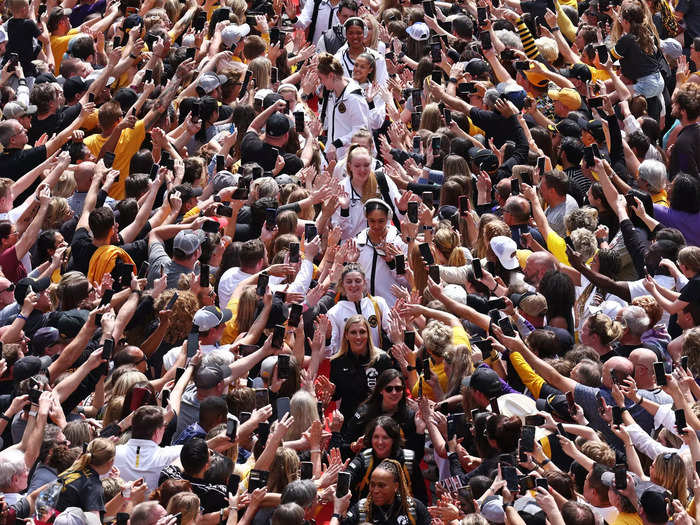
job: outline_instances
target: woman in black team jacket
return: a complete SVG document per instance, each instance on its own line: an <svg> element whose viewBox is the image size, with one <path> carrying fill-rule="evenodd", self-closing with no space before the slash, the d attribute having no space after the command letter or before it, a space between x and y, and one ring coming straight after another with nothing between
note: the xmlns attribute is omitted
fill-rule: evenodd
<svg viewBox="0 0 700 525"><path fill-rule="evenodd" d="M340 350L331 360L330 381L335 385L334 400L341 400L339 409L345 420L345 426L352 419L359 405L368 397L375 385L378 377L383 371L393 367L393 360L383 351L375 347L370 336L370 327L364 316L358 314L350 317L345 324Z"/></svg>

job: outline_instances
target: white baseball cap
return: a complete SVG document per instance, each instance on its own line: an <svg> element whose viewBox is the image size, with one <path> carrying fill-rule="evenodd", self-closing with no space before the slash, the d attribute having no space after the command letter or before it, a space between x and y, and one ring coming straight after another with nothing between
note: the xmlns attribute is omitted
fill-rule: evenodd
<svg viewBox="0 0 700 525"><path fill-rule="evenodd" d="M517 246L515 242L512 238L504 236L495 236L490 241L490 245L494 253L498 258L503 267L508 270L512 270L519 267L519 263L516 254Z"/></svg>

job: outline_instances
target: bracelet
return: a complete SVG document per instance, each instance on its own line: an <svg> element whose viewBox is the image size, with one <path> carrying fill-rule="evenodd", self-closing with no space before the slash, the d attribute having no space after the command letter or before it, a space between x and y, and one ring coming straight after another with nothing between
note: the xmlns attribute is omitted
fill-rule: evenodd
<svg viewBox="0 0 700 525"><path fill-rule="evenodd" d="M448 79L448 83L452 83L457 84L458 82L457 78L453 77L451 77Z"/></svg>
<svg viewBox="0 0 700 525"><path fill-rule="evenodd" d="M338 513L333 513L332 516L332 518L335 518L339 520L342 520L342 516Z"/></svg>
<svg viewBox="0 0 700 525"><path fill-rule="evenodd" d="M411 241L412 243L413 238L409 236L406 236L405 241L408 245Z"/></svg>
<svg viewBox="0 0 700 525"><path fill-rule="evenodd" d="M321 450L319 449L312 449L311 448L310 453L321 453Z"/></svg>
<svg viewBox="0 0 700 525"><path fill-rule="evenodd" d="M409 365L405 368L409 371L412 371L418 369L414 366L412 366Z"/></svg>
<svg viewBox="0 0 700 525"><path fill-rule="evenodd" d="M129 55L133 60L136 60L140 57L133 55L131 52Z"/></svg>
<svg viewBox="0 0 700 525"><path fill-rule="evenodd" d="M559 26L554 26L551 28L551 32L553 32L560 31L560 30Z"/></svg>
<svg viewBox="0 0 700 525"><path fill-rule="evenodd" d="M22 314L20 312L17 316L17 318L24 320L25 322L29 319Z"/></svg>
<svg viewBox="0 0 700 525"><path fill-rule="evenodd" d="M513 507L513 502L503 502L502 507L504 510L508 507Z"/></svg>
<svg viewBox="0 0 700 525"><path fill-rule="evenodd" d="M489 293L494 293L495 291L498 287L499 286L497 282L496 283L493 289L489 290L491 292Z"/></svg>
<svg viewBox="0 0 700 525"><path fill-rule="evenodd" d="M31 417L36 417L38 413L36 410L32 411L30 410L28 414Z"/></svg>
<svg viewBox="0 0 700 525"><path fill-rule="evenodd" d="M546 459L542 461L542 462L538 464L540 467L544 467L547 464L551 462L552 461L548 458L544 458Z"/></svg>
<svg viewBox="0 0 700 525"><path fill-rule="evenodd" d="M11 422L11 418L6 415L3 413L1 414L0 415L0 419L7 421L8 423Z"/></svg>

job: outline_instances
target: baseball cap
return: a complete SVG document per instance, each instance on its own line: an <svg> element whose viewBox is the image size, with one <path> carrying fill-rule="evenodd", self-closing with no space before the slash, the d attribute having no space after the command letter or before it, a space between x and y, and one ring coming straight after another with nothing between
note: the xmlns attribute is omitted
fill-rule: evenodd
<svg viewBox="0 0 700 525"><path fill-rule="evenodd" d="M48 327L43 327L36 331L30 343L33 353L39 355L43 355L48 347L52 346L57 343L61 342L59 330L55 327L47 326Z"/></svg>
<svg viewBox="0 0 700 525"><path fill-rule="evenodd" d="M123 25L126 30L130 29L134 27L142 25L143 19L138 14L132 13L125 18Z"/></svg>
<svg viewBox="0 0 700 525"><path fill-rule="evenodd" d="M269 380L272 376L273 371L276 364L277 364L278 358L277 356L268 356L262 361L260 371L260 377L264 380Z"/></svg>
<svg viewBox="0 0 700 525"><path fill-rule="evenodd" d="M71 100L77 94L85 92L88 88L87 84L82 78L78 76L68 78L63 85L63 90L66 100Z"/></svg>
<svg viewBox="0 0 700 525"><path fill-rule="evenodd" d="M564 118L556 124L552 126L548 126L549 130L560 134L563 136L580 138L582 131L581 127L578 123L573 120L568 118Z"/></svg>
<svg viewBox="0 0 700 525"><path fill-rule="evenodd" d="M35 85L37 84L48 83L56 83L57 81L56 77L52 74L47 72L48 73L42 73L36 76L35 79Z"/></svg>
<svg viewBox="0 0 700 525"><path fill-rule="evenodd" d="M588 120L578 121L582 129L590 133L597 142L603 142L605 138L602 121L595 119L593 120Z"/></svg>
<svg viewBox="0 0 700 525"><path fill-rule="evenodd" d="M204 239L204 233L201 229L196 232L191 230L182 230L176 235L173 242L173 248L181 251L188 256L191 255L200 247L201 243Z"/></svg>
<svg viewBox="0 0 700 525"><path fill-rule="evenodd" d="M498 524L505 523L505 515L502 497L494 495L495 496L490 496L485 499L481 506L480 513L489 523L494 523Z"/></svg>
<svg viewBox="0 0 700 525"><path fill-rule="evenodd" d="M280 100L284 100L283 96L279 94L274 92L270 92L264 97L263 102L263 109L267 109L278 101Z"/></svg>
<svg viewBox="0 0 700 525"><path fill-rule="evenodd" d="M502 389L499 377L493 369L483 366L476 369L472 375L464 378L462 382L462 386L476 390L490 398L501 393Z"/></svg>
<svg viewBox="0 0 700 525"><path fill-rule="evenodd" d="M519 263L516 256L517 246L515 242L512 238L504 236L496 236L491 239L489 243L494 253L498 258L503 267L508 270L512 270L519 267Z"/></svg>
<svg viewBox="0 0 700 525"><path fill-rule="evenodd" d="M467 304L467 293L465 289L461 285L455 284L449 284L444 287L443 292L446 296L455 301L461 304Z"/></svg>
<svg viewBox="0 0 700 525"><path fill-rule="evenodd" d="M542 88L547 86L549 82L548 78L546 77L536 70L531 69L529 70L521 70L521 71L529 82L533 85Z"/></svg>
<svg viewBox="0 0 700 525"><path fill-rule="evenodd" d="M546 514L536 502L534 498L529 495L516 499L513 506L523 520L528 525L546 525Z"/></svg>
<svg viewBox="0 0 700 525"><path fill-rule="evenodd" d="M56 517L54 521L54 525L88 525L86 513L81 509L77 507L68 507Z"/></svg>
<svg viewBox="0 0 700 525"><path fill-rule="evenodd" d="M536 400L536 407L538 410L547 412L555 415L561 419L567 421L571 421L571 415L568 407L568 403L565 395L561 394L553 394Z"/></svg>
<svg viewBox="0 0 700 525"><path fill-rule="evenodd" d="M174 187L173 190L179 192L182 202L185 202L191 199L202 195L202 188L198 187L194 187L189 183L184 183Z"/></svg>
<svg viewBox="0 0 700 525"><path fill-rule="evenodd" d="M22 381L39 373L43 368L41 359L36 356L25 356L15 362L12 368L12 376L15 381Z"/></svg>
<svg viewBox="0 0 700 525"><path fill-rule="evenodd" d="M18 304L22 305L27 294L28 288L30 285L34 292L41 292L47 289L50 285L50 279L47 277L40 279L24 278L19 280L15 285L14 296Z"/></svg>
<svg viewBox="0 0 700 525"><path fill-rule="evenodd" d="M680 43L676 39L672 38L661 40L660 45L662 53L666 56L675 59L679 58L683 53L683 49Z"/></svg>
<svg viewBox="0 0 700 525"><path fill-rule="evenodd" d="M492 170L498 168L498 159L492 151L488 149L480 149L476 147L470 149L469 152L472 159L480 168L486 171Z"/></svg>
<svg viewBox="0 0 700 525"><path fill-rule="evenodd" d="M545 297L541 294L529 291L522 294L514 294L511 298L514 304L522 311L528 315L537 317L540 316L547 311L547 302Z"/></svg>
<svg viewBox="0 0 700 525"><path fill-rule="evenodd" d="M465 71L473 76L477 76L482 74L491 70L489 63L484 60L477 58L471 58L467 63L465 67Z"/></svg>
<svg viewBox="0 0 700 525"><path fill-rule="evenodd" d="M619 302L611 300L606 300L595 306L589 306L589 311L593 314L601 313L613 320L616 319L618 312L622 309L622 305Z"/></svg>
<svg viewBox="0 0 700 525"><path fill-rule="evenodd" d="M635 487L635 492L639 500L641 506L647 518L648 522L653 523L666 523L670 518L667 511L667 498L671 499L668 495L668 491L664 488L650 481L638 481Z"/></svg>
<svg viewBox="0 0 700 525"><path fill-rule="evenodd" d="M424 41L429 39L430 34L430 30L428 26L423 22L417 22L412 25L406 28L407 33L413 40L420 41Z"/></svg>
<svg viewBox="0 0 700 525"><path fill-rule="evenodd" d="M209 389L214 387L221 382L231 376L231 371L229 367L215 364L204 366L200 366L195 373L194 379L195 387L203 389Z"/></svg>
<svg viewBox="0 0 700 525"><path fill-rule="evenodd" d="M61 313L56 323L56 326L60 334L63 339L71 339L77 336L81 329L87 322L89 313L85 310L73 309Z"/></svg>
<svg viewBox="0 0 700 525"><path fill-rule="evenodd" d="M550 99L560 102L570 110L578 110L581 106L581 96L577 91L571 88L563 88L559 90L549 90L548 95Z"/></svg>
<svg viewBox="0 0 700 525"><path fill-rule="evenodd" d="M225 75L219 75L212 73L206 73L199 79L198 86L207 94L211 92L215 89L226 83L228 79Z"/></svg>
<svg viewBox="0 0 700 525"><path fill-rule="evenodd" d="M262 102L268 94L274 92L270 89L260 89L258 90L257 90L254 96L254 100Z"/></svg>
<svg viewBox="0 0 700 525"><path fill-rule="evenodd" d="M51 11L48 17L47 24L47 29L51 32L57 28L58 24L63 17L68 17L72 13L72 9L68 8L56 7L51 10Z"/></svg>
<svg viewBox="0 0 700 525"><path fill-rule="evenodd" d="M223 189L229 187L236 186L238 182L239 177L227 170L222 170L216 174L212 181L214 188L214 192L217 193Z"/></svg>
<svg viewBox="0 0 700 525"><path fill-rule="evenodd" d="M232 317L232 312L227 309L220 310L217 306L211 305L199 309L195 314L193 320L193 324L197 326L200 332L204 332L228 322Z"/></svg>
<svg viewBox="0 0 700 525"><path fill-rule="evenodd" d="M230 24L224 28L221 32L221 37L222 41L225 46L230 48L233 44L238 44L239 41L250 33L250 26L247 24L235 25L237 24Z"/></svg>
<svg viewBox="0 0 700 525"><path fill-rule="evenodd" d="M586 64L580 63L576 63L568 69L564 70L564 76L570 78L574 78L580 80L584 82L589 82L592 78L592 74L590 68Z"/></svg>
<svg viewBox="0 0 700 525"><path fill-rule="evenodd" d="M38 109L36 105L32 105L26 106L23 102L17 101L13 101L7 103L3 108L3 115L8 119L17 119L23 117L27 115L31 115L36 113Z"/></svg>
<svg viewBox="0 0 700 525"><path fill-rule="evenodd" d="M290 127L290 120L284 115L278 112L274 112L267 120L265 127L265 132L267 136L274 137L281 137L289 131Z"/></svg>

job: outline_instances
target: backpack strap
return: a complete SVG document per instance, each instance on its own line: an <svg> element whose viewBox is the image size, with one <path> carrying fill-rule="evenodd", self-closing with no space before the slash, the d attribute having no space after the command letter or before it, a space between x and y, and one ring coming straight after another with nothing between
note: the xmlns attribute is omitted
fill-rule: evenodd
<svg viewBox="0 0 700 525"><path fill-rule="evenodd" d="M386 177L383 173L375 173L375 177L377 181L378 186L380 189L383 199L388 205L392 211L392 221L394 225L401 232L401 224L396 212L393 201L392 201Z"/></svg>
<svg viewBox="0 0 700 525"><path fill-rule="evenodd" d="M361 493L367 485L369 481L370 476L373 470L374 462L374 458L373 454L372 449L365 449L361 454L363 458L363 463L368 465L365 473L358 487L359 494Z"/></svg>

